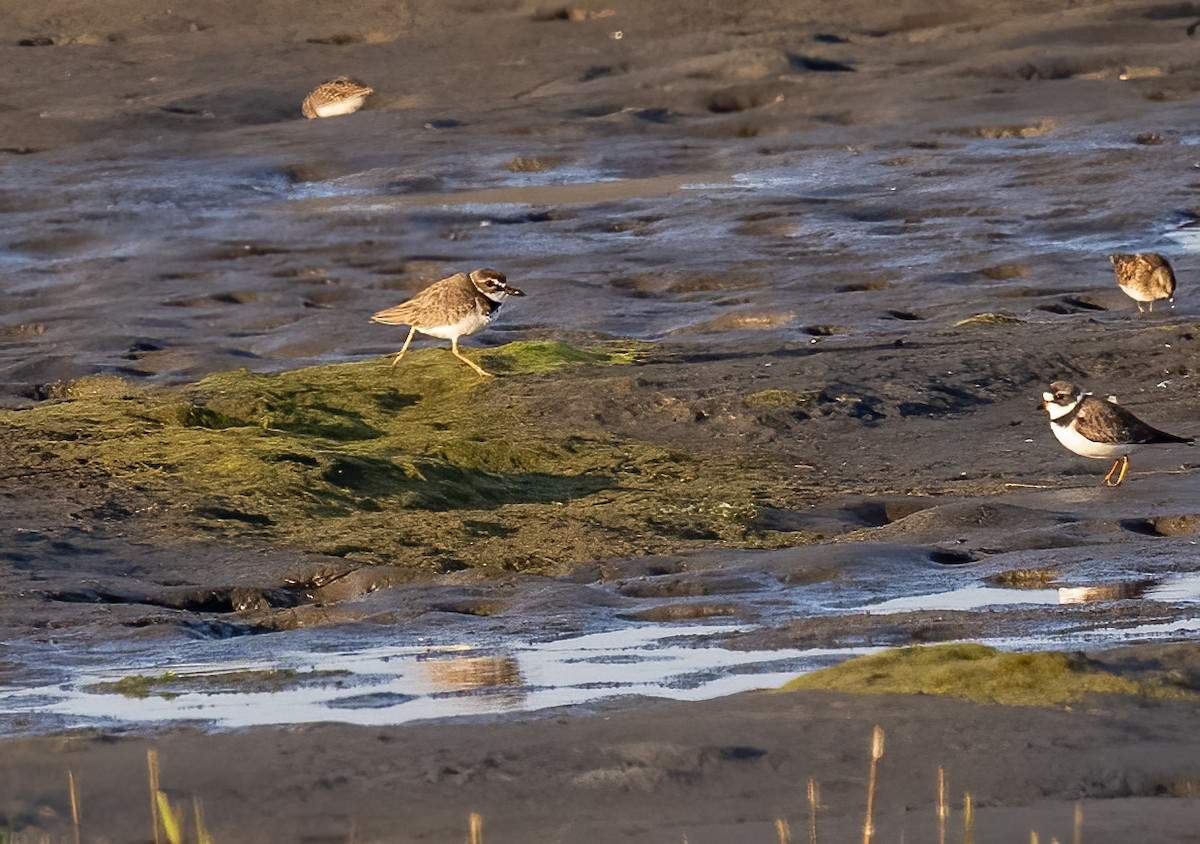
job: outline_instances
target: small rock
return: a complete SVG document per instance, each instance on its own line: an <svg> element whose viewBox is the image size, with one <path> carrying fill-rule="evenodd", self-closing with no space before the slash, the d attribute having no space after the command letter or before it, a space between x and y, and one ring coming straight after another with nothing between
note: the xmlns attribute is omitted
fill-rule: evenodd
<svg viewBox="0 0 1200 844"><path fill-rule="evenodd" d="M1182 515L1152 517L1146 520L1147 524L1157 533L1162 536L1176 536L1192 534L1200 531L1200 515L1196 514Z"/></svg>

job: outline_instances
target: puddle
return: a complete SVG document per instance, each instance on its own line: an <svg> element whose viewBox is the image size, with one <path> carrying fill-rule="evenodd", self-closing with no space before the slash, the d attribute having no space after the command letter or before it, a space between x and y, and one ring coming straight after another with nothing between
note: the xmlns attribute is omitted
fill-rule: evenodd
<svg viewBox="0 0 1200 844"><path fill-rule="evenodd" d="M1200 603L1200 572L1193 572L1163 580L1149 588L1144 597L1167 603Z"/></svg>
<svg viewBox="0 0 1200 844"><path fill-rule="evenodd" d="M746 598L760 614L759 624L633 624L596 619L600 625L623 624L617 628L537 642L500 629L397 640L394 634L373 627L292 631L226 640L104 644L85 653L58 646L10 643L4 657L11 667L0 690L0 735L20 735L78 728L196 723L215 729L325 722L380 726L432 719L528 712L567 706L586 706L617 698L652 697L699 701L749 690L778 687L793 677L879 648L860 647L737 651L712 644L717 638L799 618L860 613L883 615L917 611L967 611L1139 600L1188 605L1200 604L1200 572L1099 584L1028 589L998 588L979 584L980 573L960 569L932 580L895 585L891 596L878 596L876 582L802 585ZM1092 626L1080 616L1051 617L1019 637L981 641L1009 650L1101 648L1138 640L1184 638L1200 629L1200 619L1178 619L1165 610L1161 620L1140 619L1124 627L1107 612ZM930 583L946 583L948 576L957 588L923 595L897 594Z"/></svg>
<svg viewBox="0 0 1200 844"><path fill-rule="evenodd" d="M507 184L518 187L528 187L552 185L574 185L620 181L619 177L605 173L598 168L569 165L538 171L519 171L511 173L505 180Z"/></svg>
<svg viewBox="0 0 1200 844"><path fill-rule="evenodd" d="M892 614L916 611L956 610L961 611L974 610L995 606L1045 605L1059 603L1057 589L1014 589L979 586L971 586L946 592L929 595L906 596L870 605L862 609L871 614Z"/></svg>
<svg viewBox="0 0 1200 844"><path fill-rule="evenodd" d="M776 687L797 674L876 649L743 651L697 646L694 638L741 631L746 627L732 625L672 627L654 625L536 643L490 647L463 644L362 646L349 640L342 649L318 646L307 650L293 637L270 661L218 658L218 653L246 649L262 650L262 636L253 642L197 643L151 661L113 652L71 672L68 678L36 687L0 689L0 706L6 714L2 727L9 734L112 724L159 724L188 721L224 728L334 721L362 725L390 725L425 719L530 711L629 696L700 700L761 688ZM297 677L295 685L265 691L258 688L239 689L238 677L261 676L267 671ZM137 683L137 697L99 690L103 687L139 675L151 680Z"/></svg>
<svg viewBox="0 0 1200 844"><path fill-rule="evenodd" d="M9 664L31 667L24 682L12 671L0 691L0 734L24 734L85 727L193 722L218 729L331 721L376 726L439 718L494 715L592 704L620 697L654 697L700 701L749 690L777 687L793 677L880 648L862 647L743 651L712 645L715 638L757 629L747 624L637 625L544 641L517 641L501 632L473 641L382 641L377 631L296 631L221 641L188 641L168 648L133 644L107 645L86 654L66 655L61 649L13 644L5 655ZM769 623L778 624L790 618L864 612L875 615L922 611L965 611L1141 599L1180 604L1200 604L1200 571L1157 580L1145 578L1108 584L1032 589L994 588L972 581L950 591L895 597L873 603L846 600L847 582L832 592L819 586L791 588ZM1169 639L1200 630L1200 619L1167 619L1114 627L1108 614L1105 627L1081 628L1078 616L1058 630L1051 619L1042 630L1015 639L983 640L1006 649L1105 647L1140 639Z"/></svg>
<svg viewBox="0 0 1200 844"><path fill-rule="evenodd" d="M444 207L511 205L559 205L599 203L664 196L677 193L686 185L694 183L697 176L670 175L653 177L558 183L552 181L448 192L412 194L383 197L373 195L365 204L371 208ZM350 198L333 197L328 199L317 198L295 201L300 210L335 212L362 208ZM729 179L723 175L713 175L710 187L719 187Z"/></svg>
<svg viewBox="0 0 1200 844"><path fill-rule="evenodd" d="M1200 228L1193 225L1188 225L1164 233L1165 238L1172 241L1185 251L1192 252L1200 251Z"/></svg>
<svg viewBox="0 0 1200 844"><path fill-rule="evenodd" d="M1181 604L1200 603L1200 571L1160 580L1143 579L1087 586L1068 586L1038 589L1017 589L972 585L944 592L924 595L909 595L863 606L862 610L870 614L892 614L916 611L967 611L995 607L999 608L1094 603L1142 598L1167 603Z"/></svg>

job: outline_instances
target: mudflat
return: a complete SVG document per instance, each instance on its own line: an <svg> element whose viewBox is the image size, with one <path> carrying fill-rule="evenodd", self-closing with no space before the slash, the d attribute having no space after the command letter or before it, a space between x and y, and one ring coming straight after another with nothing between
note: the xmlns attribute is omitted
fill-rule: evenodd
<svg viewBox="0 0 1200 844"><path fill-rule="evenodd" d="M1 12L0 203L6 226L0 249L0 627L3 631L0 821L15 842L72 838L69 768L78 782L84 840L150 840L145 751L158 749L166 793L181 806L198 797L216 841L410 841L461 838L478 812L486 841L769 841L810 836L809 779L818 785L818 840L862 835L874 726L887 736L875 794L877 840L936 840L939 766L947 777L950 840L965 835L964 794L971 793L974 841L1081 839L1088 842L1194 839L1198 477L1186 445L1138 454L1123 487L1099 485L1106 467L1063 450L1036 404L1049 381L1072 379L1173 433L1195 435L1200 310L1190 292L1195 263L1195 9L1120 0L1090 3L609 3L590 8L522 3L266 3L149 10L130 2L53 3ZM795 690L663 703L637 692L537 710L534 666L505 659L426 696L481 692L496 704L473 717L374 725L346 714L406 703L399 695L329 709L328 722L232 729L127 718L72 713L52 689L76 689L88 663L134 653L163 669L204 647L267 663L286 643L345 637L509 646L653 625L679 625L696 651L841 653L969 639L1028 649L1089 652L1077 666L1142 685L1043 706L1010 706L936 696ZM368 324L369 315L456 271L494 265L529 294L463 347L499 376L484 382L430 340L390 371L403 330ZM1176 307L1142 314L1114 283L1108 253L1168 254L1181 281ZM306 121L299 104L316 85L345 73L376 89L358 114ZM123 685L129 699L174 700L190 689ZM304 681L334 689L353 680L334 671ZM278 678L256 675L248 691L271 693Z"/></svg>

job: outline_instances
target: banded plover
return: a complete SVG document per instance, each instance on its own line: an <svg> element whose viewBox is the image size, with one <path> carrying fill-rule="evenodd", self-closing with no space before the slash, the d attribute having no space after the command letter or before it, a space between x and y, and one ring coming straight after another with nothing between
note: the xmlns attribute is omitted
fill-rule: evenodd
<svg viewBox="0 0 1200 844"><path fill-rule="evenodd" d="M1049 413L1052 431L1062 445L1080 456L1097 459L1111 459L1116 461L1103 480L1108 487L1121 485L1128 470L1130 453L1148 445L1180 443L1192 444L1194 440L1161 431L1144 422L1111 399L1098 399L1071 382L1055 381L1042 395L1041 407Z"/></svg>
<svg viewBox="0 0 1200 844"><path fill-rule="evenodd" d="M458 352L458 338L476 332L489 324L505 299L510 296L525 296L524 292L508 284L504 274L494 269L483 268L467 273L460 273L437 281L406 302L375 314L370 318L376 323L409 325L411 329L401 349L394 357L391 366L396 366L404 356L416 332L451 341L451 352L482 376L491 374Z"/></svg>

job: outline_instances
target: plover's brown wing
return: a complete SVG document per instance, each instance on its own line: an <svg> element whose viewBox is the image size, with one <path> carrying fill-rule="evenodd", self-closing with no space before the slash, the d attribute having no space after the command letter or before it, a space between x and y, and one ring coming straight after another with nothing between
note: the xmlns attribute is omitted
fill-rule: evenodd
<svg viewBox="0 0 1200 844"><path fill-rule="evenodd" d="M1160 258L1162 263L1153 268L1149 276L1149 289L1155 293L1159 298L1172 298L1176 288L1176 281L1171 265L1159 256L1153 256Z"/></svg>
<svg viewBox="0 0 1200 844"><path fill-rule="evenodd" d="M434 283L407 301L373 315L372 321L388 324L406 324L420 328L453 324L474 310L476 299L479 295L466 273L460 273Z"/></svg>
<svg viewBox="0 0 1200 844"><path fill-rule="evenodd" d="M1075 420L1075 427L1078 433L1093 442L1120 445L1171 443L1189 443L1193 440L1164 432L1144 422L1124 407L1092 397L1084 399Z"/></svg>

